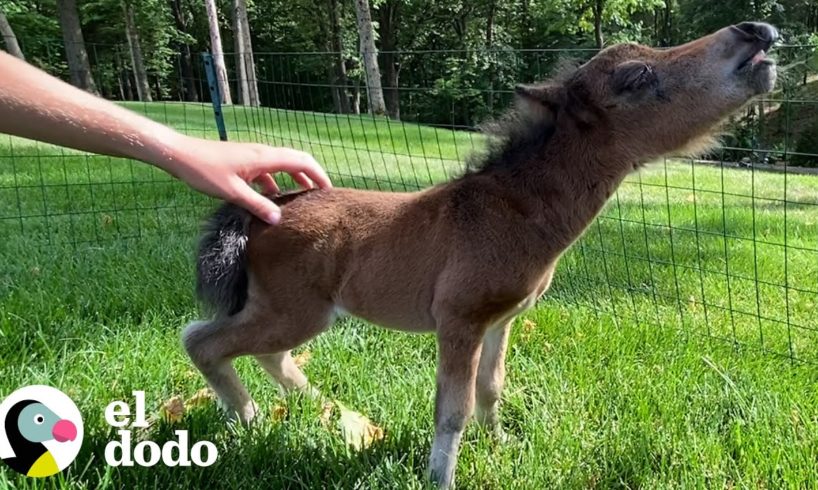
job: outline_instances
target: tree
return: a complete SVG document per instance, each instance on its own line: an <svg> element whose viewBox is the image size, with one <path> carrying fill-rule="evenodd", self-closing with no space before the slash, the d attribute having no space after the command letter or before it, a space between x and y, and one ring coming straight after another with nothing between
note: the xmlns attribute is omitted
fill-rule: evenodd
<svg viewBox="0 0 818 490"><path fill-rule="evenodd" d="M179 53L179 59L182 83L183 100L195 102L199 100L199 96L193 68L193 58L190 47L190 42L192 39L188 32L188 15L185 8L183 7L182 0L170 0L170 4L175 26L180 38L176 43Z"/></svg>
<svg viewBox="0 0 818 490"><path fill-rule="evenodd" d="M603 49L606 40L604 32L608 33L608 42L612 44L623 41L656 43L656 39L651 39L650 35L655 35L656 30L655 26L643 27L643 20L655 21L656 9L666 7L665 0L587 0L581 7L577 23L583 31L593 31L594 46L598 49Z"/></svg>
<svg viewBox="0 0 818 490"><path fill-rule="evenodd" d="M589 0L588 2L582 5L581 9L583 13L582 15L585 16L590 12L592 26L593 26L594 39L596 48L601 50L604 46L603 25L603 16L608 0Z"/></svg>
<svg viewBox="0 0 818 490"><path fill-rule="evenodd" d="M664 5L655 8L654 15L655 32L654 37L657 43L661 46L667 47L672 45L673 41L673 14L674 0L665 0Z"/></svg>
<svg viewBox="0 0 818 490"><path fill-rule="evenodd" d="M338 0L328 0L328 6L330 33L329 49L332 57L332 65L330 68L330 81L332 88L332 96L336 112L344 114L351 112L349 96L347 92L347 88L349 81L347 76L342 28L341 21L342 16L341 5Z"/></svg>
<svg viewBox="0 0 818 490"><path fill-rule="evenodd" d="M126 36L129 48L134 76L136 82L137 94L140 101L148 102L152 101L152 97L143 55L139 33L136 23L134 12L134 7L130 2L124 1L123 8L125 19Z"/></svg>
<svg viewBox="0 0 818 490"><path fill-rule="evenodd" d="M386 109L381 82L381 77L378 62L374 36L374 30L372 24L369 4L368 0L355 0L356 16L359 34L361 55L364 64L364 68L367 87L367 96L369 103L369 109L372 114L377 115L382 115L386 113Z"/></svg>
<svg viewBox="0 0 818 490"><path fill-rule="evenodd" d="M56 0L63 37L70 76L71 83L77 87L92 93L97 93L96 85L92 74L87 53L75 0Z"/></svg>
<svg viewBox="0 0 818 490"><path fill-rule="evenodd" d="M398 49L397 40L397 32L400 21L400 12L401 0L387 0L378 7L378 29L384 80L385 84L384 94L387 111L389 116L394 119L400 119L399 74L400 68L397 53Z"/></svg>
<svg viewBox="0 0 818 490"><path fill-rule="evenodd" d="M606 1L607 0L593 0L592 9L593 14L594 32L596 47L601 50L604 46L604 40L602 30L602 17Z"/></svg>
<svg viewBox="0 0 818 490"><path fill-rule="evenodd" d="M234 0L233 9L233 30L239 94L243 105L259 106L259 101L257 79L248 17L246 0Z"/></svg>
<svg viewBox="0 0 818 490"><path fill-rule="evenodd" d="M12 55L25 61L25 57L19 45L15 34L5 15L1 9L0 12L0 35L3 39L6 46L7 51Z"/></svg>
<svg viewBox="0 0 818 490"><path fill-rule="evenodd" d="M219 90L223 104L232 104L232 100L229 86L227 80L227 74L225 66L218 16L215 0L205 0L205 4L207 11L210 41L211 45L210 47Z"/></svg>
<svg viewBox="0 0 818 490"><path fill-rule="evenodd" d="M232 10L234 50L233 54L236 76L236 96L237 102L246 105L250 105L249 98L249 89L247 72L245 60L243 53L244 46L243 42L244 34L243 30L245 26L240 22L239 6L242 0L234 0Z"/></svg>

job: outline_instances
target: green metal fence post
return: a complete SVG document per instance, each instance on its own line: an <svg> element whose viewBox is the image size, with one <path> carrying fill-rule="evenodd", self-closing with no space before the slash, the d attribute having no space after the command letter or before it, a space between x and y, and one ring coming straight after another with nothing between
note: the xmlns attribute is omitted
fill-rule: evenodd
<svg viewBox="0 0 818 490"><path fill-rule="evenodd" d="M215 120L219 134L220 141L227 141L227 134L221 104L221 94L219 88L218 80L212 54L205 52L202 56L205 71L208 83Z"/></svg>

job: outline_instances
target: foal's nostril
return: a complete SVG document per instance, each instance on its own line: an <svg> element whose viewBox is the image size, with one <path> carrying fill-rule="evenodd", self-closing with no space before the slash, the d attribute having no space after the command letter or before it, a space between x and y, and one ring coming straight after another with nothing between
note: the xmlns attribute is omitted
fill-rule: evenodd
<svg viewBox="0 0 818 490"><path fill-rule="evenodd" d="M779 34L776 28L769 24L757 22L743 22L732 27L732 29L744 39L749 42L755 42L761 44L762 48L766 50L779 38Z"/></svg>

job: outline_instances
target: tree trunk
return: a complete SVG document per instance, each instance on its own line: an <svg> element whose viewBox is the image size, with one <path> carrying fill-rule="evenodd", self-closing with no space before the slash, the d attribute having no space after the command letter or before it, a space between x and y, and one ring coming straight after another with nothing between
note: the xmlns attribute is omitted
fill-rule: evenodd
<svg viewBox="0 0 818 490"><path fill-rule="evenodd" d="M351 113L357 115L361 114L360 107L360 100L361 96L360 91L360 86L357 80L353 85L351 91Z"/></svg>
<svg viewBox="0 0 818 490"><path fill-rule="evenodd" d="M665 8L663 28L663 38L664 46L670 46L673 41L672 37L672 21L673 19L672 14L673 0L665 0Z"/></svg>
<svg viewBox="0 0 818 490"><path fill-rule="evenodd" d="M351 112L349 96L347 90L348 82L343 44L343 35L341 23L341 6L339 0L329 0L330 48L332 55L332 65L330 71L333 99L337 113L347 114Z"/></svg>
<svg viewBox="0 0 818 490"><path fill-rule="evenodd" d="M183 93L181 98L186 101L197 102L199 99L198 89L195 82L195 73L193 67L193 58L190 45L185 42L180 42L177 44L180 53L179 57L182 82L180 89ZM188 23L182 4L182 0L171 0L170 4L177 30L183 33L187 33Z"/></svg>
<svg viewBox="0 0 818 490"><path fill-rule="evenodd" d="M96 94L97 90L91 71L75 0L55 0L59 14L59 21L63 36L67 61L70 74L70 80L73 85L89 92Z"/></svg>
<svg viewBox="0 0 818 490"><path fill-rule="evenodd" d="M530 0L522 0L520 12L522 37L521 46L524 49L533 48L535 43L531 42L533 28L532 27L532 21L530 13Z"/></svg>
<svg viewBox="0 0 818 490"><path fill-rule="evenodd" d="M238 102L246 106L250 106L248 80L244 52L244 44L243 39L245 35L243 31L244 26L240 19L239 9L242 2L241 0L234 0L232 8L232 23L234 47L234 59L236 75L236 92L235 96Z"/></svg>
<svg viewBox="0 0 818 490"><path fill-rule="evenodd" d="M493 0L489 2L486 23L485 42L486 49L490 50L493 46L493 42L494 26L497 9L496 1ZM488 99L488 106L490 114L494 112L494 100L495 94L494 89L494 85L496 81L496 61L495 56L491 55L486 59L494 61L488 64L488 85L489 89L487 93Z"/></svg>
<svg viewBox="0 0 818 490"><path fill-rule="evenodd" d="M26 59L19 45L15 34L4 13L0 9L0 35L3 39L7 50L10 54L22 60Z"/></svg>
<svg viewBox="0 0 818 490"><path fill-rule="evenodd" d="M672 40L672 16L673 0L665 0L663 7L657 7L654 11L654 35L660 46L666 47L671 46Z"/></svg>
<svg viewBox="0 0 818 490"><path fill-rule="evenodd" d="M486 29L485 37L486 47L491 48L493 44L493 40L494 26L496 11L496 2L492 0L489 4L488 11Z"/></svg>
<svg viewBox="0 0 818 490"><path fill-rule="evenodd" d="M216 7L215 0L205 0L205 5L207 10L211 48L218 86L223 104L231 104L232 100L228 83L218 19L218 15Z"/></svg>
<svg viewBox="0 0 818 490"><path fill-rule="evenodd" d="M458 46L462 48L464 51L467 50L467 43L466 38L468 31L468 25L471 9L463 7L458 13L452 21L453 23L455 34L458 40Z"/></svg>
<svg viewBox="0 0 818 490"><path fill-rule="evenodd" d="M118 72L117 80L118 84L118 88L119 100L126 100L125 97L125 93L124 86L121 74L121 72Z"/></svg>
<svg viewBox="0 0 818 490"><path fill-rule="evenodd" d="M385 82L384 93L386 106L389 117L396 120L400 120L399 73L400 68L397 55L397 27L399 23L399 16L400 0L388 0L379 7L379 35L381 46L381 58L383 62L383 69Z"/></svg>
<svg viewBox="0 0 818 490"><path fill-rule="evenodd" d="M126 94L126 100L134 100L133 89L133 85L131 82L131 75L130 70L124 69L121 73L121 77L124 83Z"/></svg>
<svg viewBox="0 0 818 490"><path fill-rule="evenodd" d="M366 77L367 91L367 95L370 113L377 115L382 115L386 113L385 104L381 82L381 77L377 57L377 51L375 45L373 28L368 0L355 0L356 16L359 34L361 54L364 64L364 69Z"/></svg>
<svg viewBox="0 0 818 490"><path fill-rule="evenodd" d="M248 16L246 0L236 0L236 4L240 6L238 10L240 23L242 26L242 48L241 52L244 60L245 69L247 80L249 104L253 106L259 106L259 96L257 79L251 33Z"/></svg>
<svg viewBox="0 0 818 490"><path fill-rule="evenodd" d="M115 50L114 53L113 64L117 81L118 96L118 100L126 100L125 95L125 91L122 73L123 70L121 66L118 50Z"/></svg>
<svg viewBox="0 0 818 490"><path fill-rule="evenodd" d="M602 18L605 2L605 0L594 0L593 10L594 24L594 28L595 40L597 48L601 50L604 46L604 40L602 30Z"/></svg>
<svg viewBox="0 0 818 490"><path fill-rule="evenodd" d="M129 71L127 69L121 58L118 46L115 51L115 62L117 69L121 95L122 96L121 100L133 100Z"/></svg>
<svg viewBox="0 0 818 490"><path fill-rule="evenodd" d="M134 16L133 6L126 1L123 5L125 17L126 34L131 57L133 71L136 83L137 93L139 101L148 102L152 101L151 91L142 53L140 40Z"/></svg>

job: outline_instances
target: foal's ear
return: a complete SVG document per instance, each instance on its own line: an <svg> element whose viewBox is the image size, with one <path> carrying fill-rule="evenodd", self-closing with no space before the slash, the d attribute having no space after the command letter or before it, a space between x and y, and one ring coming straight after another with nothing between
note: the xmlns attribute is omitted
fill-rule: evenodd
<svg viewBox="0 0 818 490"><path fill-rule="evenodd" d="M515 90L517 107L520 113L533 120L538 121L546 120L551 121L555 120L558 113L565 105L567 98L565 88L560 85L554 84L541 84L537 85L516 85Z"/></svg>

